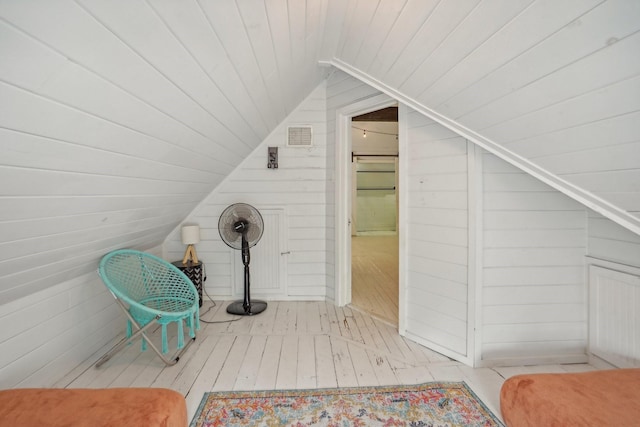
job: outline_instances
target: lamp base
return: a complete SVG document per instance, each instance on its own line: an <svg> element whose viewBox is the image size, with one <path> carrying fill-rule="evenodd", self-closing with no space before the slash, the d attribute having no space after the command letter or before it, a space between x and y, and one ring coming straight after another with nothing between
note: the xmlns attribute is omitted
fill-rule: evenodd
<svg viewBox="0 0 640 427"><path fill-rule="evenodd" d="M199 263L195 249L195 247L191 244L189 244L186 249L185 254L182 261L182 264L185 265L190 261L191 261L195 264Z"/></svg>
<svg viewBox="0 0 640 427"><path fill-rule="evenodd" d="M244 306L244 300L238 300L229 304L227 308L227 313L231 314L240 315L247 315L249 316L258 314L262 312L267 308L267 304L265 301L257 300L252 300L250 303L247 311L245 311Z"/></svg>

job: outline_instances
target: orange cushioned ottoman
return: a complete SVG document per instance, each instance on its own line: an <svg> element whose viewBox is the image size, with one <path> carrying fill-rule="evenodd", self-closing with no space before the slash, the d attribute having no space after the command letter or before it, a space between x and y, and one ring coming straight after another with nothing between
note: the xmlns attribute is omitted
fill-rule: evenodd
<svg viewBox="0 0 640 427"><path fill-rule="evenodd" d="M146 426L183 427L187 426L187 415L185 399L181 394L173 390L157 388L70 389L13 389L0 391L0 427L11 427L48 426L52 427L73 426Z"/></svg>
<svg viewBox="0 0 640 427"><path fill-rule="evenodd" d="M501 412L506 425L510 427L546 426L544 427L593 426L601 427L610 426L640 426L640 369L618 369L570 374L541 374L519 375L507 379L502 386L500 396Z"/></svg>

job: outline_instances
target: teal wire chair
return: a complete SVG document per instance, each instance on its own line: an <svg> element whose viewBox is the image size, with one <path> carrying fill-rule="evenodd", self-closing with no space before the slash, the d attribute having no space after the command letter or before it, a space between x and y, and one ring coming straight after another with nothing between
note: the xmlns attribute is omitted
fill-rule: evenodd
<svg viewBox="0 0 640 427"><path fill-rule="evenodd" d="M200 328L199 319L199 296L195 287L188 277L172 264L148 253L126 249L112 252L104 256L100 262L98 272L102 280L128 317L126 336L96 362L96 368L100 366L126 345L138 338L142 337L142 351L146 350L148 344L167 365L174 365L196 337L195 331ZM167 325L176 322L178 335L177 346L178 352L172 357L168 358ZM152 326L160 324L162 331L162 351L158 350L146 333ZM190 339L185 347L183 323L189 328Z"/></svg>

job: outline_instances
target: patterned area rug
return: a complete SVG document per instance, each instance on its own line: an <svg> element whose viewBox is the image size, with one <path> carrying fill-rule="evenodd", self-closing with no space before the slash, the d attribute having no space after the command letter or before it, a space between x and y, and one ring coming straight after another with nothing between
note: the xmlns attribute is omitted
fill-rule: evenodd
<svg viewBox="0 0 640 427"><path fill-rule="evenodd" d="M246 392L218 392L206 393L190 425L192 427L227 426L341 426L409 426L413 427L440 426L503 426L500 422L463 382L435 382L420 385L331 389Z"/></svg>

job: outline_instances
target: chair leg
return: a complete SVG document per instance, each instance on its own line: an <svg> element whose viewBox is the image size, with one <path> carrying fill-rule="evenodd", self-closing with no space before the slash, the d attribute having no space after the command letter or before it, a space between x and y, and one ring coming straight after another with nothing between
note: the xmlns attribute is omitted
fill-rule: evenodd
<svg viewBox="0 0 640 427"><path fill-rule="evenodd" d="M149 344L153 345L147 338L145 332L150 327L154 326L154 323L150 322L142 328L134 321L133 324L140 329L129 337L126 336L120 341L116 344L99 359L95 364L96 368L98 368L107 361L115 354L131 342L141 336L146 339ZM156 320L160 317L158 316Z"/></svg>
<svg viewBox="0 0 640 427"><path fill-rule="evenodd" d="M178 351L175 355L171 357L167 357L155 346L151 340L147 338L145 334L142 334L147 341L147 343L151 348L161 359L167 366L171 366L176 364L179 360L182 355L187 349L195 340L196 338L194 337L189 340L183 348Z"/></svg>
<svg viewBox="0 0 640 427"><path fill-rule="evenodd" d="M116 300L119 305L131 322L138 330L129 337L124 337L121 341L116 344L95 363L95 367L98 368L111 358L115 354L119 351L126 345L139 337L142 337L152 349L161 359L167 366L175 365L179 360L182 355L187 349L196 339L195 332L193 337L188 341L184 347L173 356L169 358L164 355L153 343L147 336L145 332L151 327L155 325L155 321L159 320L161 317L160 315L156 316L153 320L149 322L142 328L129 312L127 308L117 297Z"/></svg>

